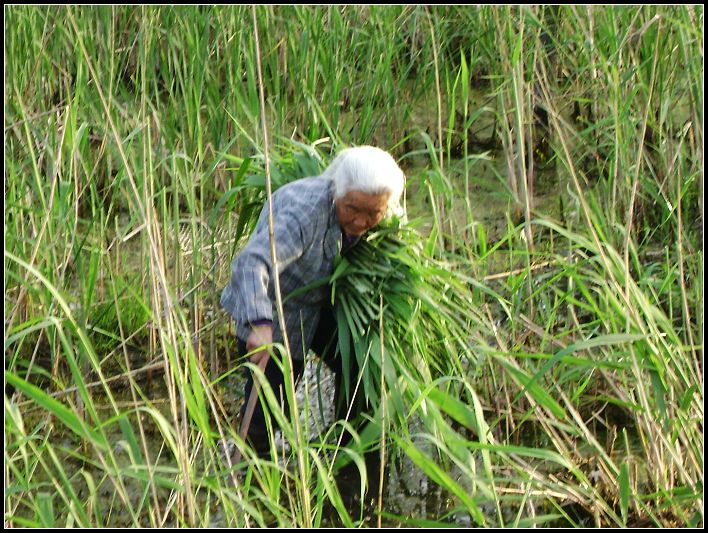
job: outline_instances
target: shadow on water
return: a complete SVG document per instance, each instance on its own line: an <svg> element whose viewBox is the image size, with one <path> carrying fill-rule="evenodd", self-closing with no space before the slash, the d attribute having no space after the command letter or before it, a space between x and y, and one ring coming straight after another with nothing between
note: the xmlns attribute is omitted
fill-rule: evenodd
<svg viewBox="0 0 708 533"><path fill-rule="evenodd" d="M352 462L333 476L346 508L354 520L364 527L374 527L378 526L379 506L381 502L381 526L398 527L402 525L419 525L428 520L447 522L461 526L469 525L469 517L458 517L453 515L446 519L441 517L449 515L453 500L440 486L435 484L421 471L410 466L405 459L388 462L384 474L383 490L379 501L379 486L380 464L378 457L379 451L374 451L366 460L369 487L362 498L360 472ZM341 520L336 511L331 505L325 505L323 516L323 526L328 527L342 526Z"/></svg>

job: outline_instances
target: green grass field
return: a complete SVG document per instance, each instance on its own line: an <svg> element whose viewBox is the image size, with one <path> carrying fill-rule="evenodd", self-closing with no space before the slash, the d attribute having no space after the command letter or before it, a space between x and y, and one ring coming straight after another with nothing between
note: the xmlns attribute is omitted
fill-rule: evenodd
<svg viewBox="0 0 708 533"><path fill-rule="evenodd" d="M579 527L703 527L703 8L699 6L430 6L179 6L5 6L5 527L245 527L392 526ZM356 447L312 445L299 423L283 424L290 451L270 460L255 458L237 437L234 416L241 398L232 385L245 362L235 359L233 329L217 302L234 254L244 245L266 198L266 156L273 187L321 171L340 148L370 143L390 151L407 173L407 219L402 230L376 232L357 257L339 269L340 320L358 336L356 356L369 360L362 382L372 403L372 419ZM335 475L344 459L361 469L365 442L373 443L392 472L407 464L435 488L442 504L409 511L373 478L366 498L346 498ZM218 443L233 437L249 465L245 477L232 476Z"/></svg>

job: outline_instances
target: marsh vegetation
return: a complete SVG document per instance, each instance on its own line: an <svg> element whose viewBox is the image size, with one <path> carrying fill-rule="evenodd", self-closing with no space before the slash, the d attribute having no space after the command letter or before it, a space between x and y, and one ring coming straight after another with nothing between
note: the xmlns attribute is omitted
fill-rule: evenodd
<svg viewBox="0 0 708 533"><path fill-rule="evenodd" d="M5 525L57 527L206 526L444 525L507 526L703 526L703 10L702 6L438 7L283 6L254 8L261 53L256 53L252 7L14 6L5 8ZM234 418L240 401L234 381L245 363L234 356L233 328L217 304L234 253L246 242L265 197L264 134L269 137L272 186L321 171L340 147L370 143L391 151L406 171L408 218L400 231L382 228L337 273L343 321L361 338L356 352L372 361L362 382L373 405L372 420L354 446L340 450L327 434L316 445L299 424L285 425L279 457L259 459L238 441ZM347 495L336 477L346 459L363 474L363 453L374 447L390 473L387 486L368 478ZM231 437L249 464L245 477L233 477L218 444ZM298 406L295 421L322 404L314 391ZM259 87L264 89L267 132L261 128Z"/></svg>

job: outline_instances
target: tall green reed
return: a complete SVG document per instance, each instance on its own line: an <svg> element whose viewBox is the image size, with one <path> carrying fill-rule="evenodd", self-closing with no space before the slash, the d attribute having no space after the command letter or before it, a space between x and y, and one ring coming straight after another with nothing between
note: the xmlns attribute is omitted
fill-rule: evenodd
<svg viewBox="0 0 708 533"><path fill-rule="evenodd" d="M502 390L522 390L506 397L513 405L525 396L535 405L530 411L519 413L519 419L538 421L537 406L547 409L539 421L563 456L579 462L585 460L573 450L577 436L583 436L602 458L607 485L618 487L621 512L614 512L599 490L589 494L590 506L600 509L594 520L627 521L630 500L637 514L648 514L657 524L668 518L651 510L664 497L679 520L691 523L701 519L700 504L694 515L667 491L652 492L651 487L678 485L694 506L700 497L700 459L690 451L691 458L674 463L672 458L683 457L695 435L676 448L652 441L647 435L666 434L667 409L675 408L683 413L675 416L695 419L698 414L695 393L701 380L694 339L701 336L694 326L682 327L693 308L700 317L700 299L683 299L684 312L666 304L670 294L687 294L687 284L668 273L682 268L687 256L682 242L691 241L682 218L690 208L694 216L702 216L696 201L680 210L666 209L659 227L646 223L658 213L645 200L656 197L673 176L686 185L694 180L680 178L674 167L656 164L656 145L643 137L654 128L650 102L658 101L656 90L664 91L663 101L681 102L680 94L690 94L693 80L672 78L657 65L674 64L659 55L669 41L685 50L686 42L698 43L682 21L674 26L681 34L680 44L662 25L668 17L650 10L603 9L601 13L589 12L587 17L561 10L551 13L554 25L589 24L573 34L587 42L620 47L571 70L558 62L574 60L563 48L541 47L546 10L524 9L514 13L489 10L487 22L498 25L514 20L513 29L530 27L535 40L511 32L499 60L510 70L526 61L527 71L498 79L499 112L517 118L510 122L501 119L511 177L519 177L517 190L532 193L534 132L532 111L541 108L552 117L545 132L553 146L555 163L573 177L571 198L581 218L568 220L574 229L568 233L542 219L539 227L550 228L551 247L552 269L546 284L547 269L534 266L547 252L533 253L529 236L533 219L526 208L526 225L510 229L509 244L523 231L527 237L516 245L526 269L510 269L507 288L501 291L512 303L510 331L495 335L503 353L521 349L520 367L509 367L514 382L503 380ZM646 459L651 455L649 470L660 477L646 483L646 471L629 473L626 464L619 466L604 451L606 444L595 439L580 414L595 403L569 407L575 429L565 436L552 428L568 419L565 404L598 386L610 388L609 405L618 406L636 422ZM566 379L572 384L581 379L581 391L571 395L554 390L539 389L535 381L551 368L531 366L537 342L568 348L568 339L589 339L603 331L611 345L632 340L628 352L633 359L616 373L601 372L605 385L596 384L597 367L571 364ZM679 246L668 254L666 265L653 264L646 274L641 264L656 253L651 249L665 229L679 236ZM612 118L598 118L607 100L599 97L600 91L611 86L616 110ZM569 110L591 108L586 130L575 129ZM577 272L576 249L584 260L598 263L598 273ZM648 284L656 286L662 278L666 293L643 297ZM514 414L498 417L513 433L520 434ZM687 151L675 161L701 161L701 151ZM635 349L636 331L650 339L674 339L663 344L642 340ZM598 66L613 75L598 83ZM673 196L672 207L680 203L689 188ZM639 398L622 387L633 389L632 383L641 383ZM617 350L611 349L597 360L613 360ZM599 300L593 295L595 282L604 289ZM686 399L684 403L666 404L666 397ZM596 23L611 21L613 33ZM665 121L663 129L676 128L676 121ZM583 73L592 71L591 83L584 83ZM556 72L575 73L576 78L557 76ZM621 27L626 38L613 40ZM552 243L569 244L571 249L554 247ZM701 269L700 254L691 263ZM531 341L528 328L541 338ZM533 202L533 194L526 194L527 206ZM609 413L604 425L614 427ZM590 99L577 89L592 91ZM682 368L677 373L664 371L668 368ZM523 283L526 294L516 292ZM664 206L670 194L658 203ZM639 130L639 144L633 142Z"/></svg>
<svg viewBox="0 0 708 533"><path fill-rule="evenodd" d="M702 98L700 74L702 8L620 7L595 8L317 7L258 8L270 129L276 139L295 137L307 145L326 137L315 160L281 142L282 179L315 173L339 144L374 143L405 153L402 137L422 138L427 170L424 177L440 237L425 239L425 251L452 269L467 272L475 312L469 316L476 367L461 366L456 347L415 332L420 357L438 354L440 378L425 380L404 366L398 368L401 394L385 391L391 457L404 454L453 495L476 523L514 525L581 520L572 509L583 508L596 524L625 525L645 516L656 525L701 523L702 253L697 241L702 215ZM288 525L310 523L292 486L311 483L315 518L329 501L344 525L359 524L328 477L335 460L308 447L308 477L294 480L289 469L248 455L252 473L235 487L209 470L224 471L216 442L233 435L231 415L216 387L226 364L215 355L223 318L210 316L230 258L246 236L263 198L258 188L262 150L251 11L240 7L73 8L17 6L8 9L6 133L6 380L16 391L6 395L6 506L15 525L70 525ZM463 142L463 162L454 161L456 138L469 139L476 118L468 83L488 80L505 161L525 207L523 220L512 216L498 238L475 213L476 165L484 161L473 144ZM536 163L529 156L544 130L535 123L539 107L549 114L547 138L561 183L571 183L559 221L534 213ZM115 306L114 349L100 354L99 310ZM407 130L417 106L432 101L436 116L426 137ZM145 368L162 362L167 403L156 401ZM453 221L455 199L464 199L468 232ZM121 302L125 296L149 317L133 322ZM127 397L118 399L113 377L129 384ZM420 436L407 428L415 416L424 422ZM419 398L402 412L400 397ZM418 447L421 439L433 445L434 454ZM387 343L398 337L384 325Z"/></svg>

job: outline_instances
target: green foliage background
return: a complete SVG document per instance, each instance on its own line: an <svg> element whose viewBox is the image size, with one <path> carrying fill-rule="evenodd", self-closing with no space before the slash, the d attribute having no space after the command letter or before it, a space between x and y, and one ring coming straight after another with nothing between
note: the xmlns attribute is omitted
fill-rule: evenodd
<svg viewBox="0 0 708 533"><path fill-rule="evenodd" d="M217 304L234 253L245 243L264 199L263 135L270 135L274 185L321 170L341 146L372 143L392 152L406 170L409 223L392 249L383 233L371 237L369 254L401 275L372 280L353 263L338 271L361 307L349 317L370 327L363 350L397 364L383 383L374 364L366 386L379 408L369 434L387 450L390 463L410 461L450 498L429 516L402 516L393 499L380 507L390 524L448 524L463 514L474 525L700 526L703 522L703 7L694 6L256 6L5 6L5 524L11 526L266 526L370 525L379 508L346 504L330 473L339 464L330 449L311 446L296 426L285 435L297 457L283 465L249 456L250 474L232 487L217 442L234 435L233 410L219 388L242 364L229 356L232 333ZM256 60L262 60L268 132L261 131ZM361 466L360 449L340 451ZM261 41L259 59L255 53L254 14ZM384 306L384 332L375 319ZM554 210L540 209L549 197Z"/></svg>

